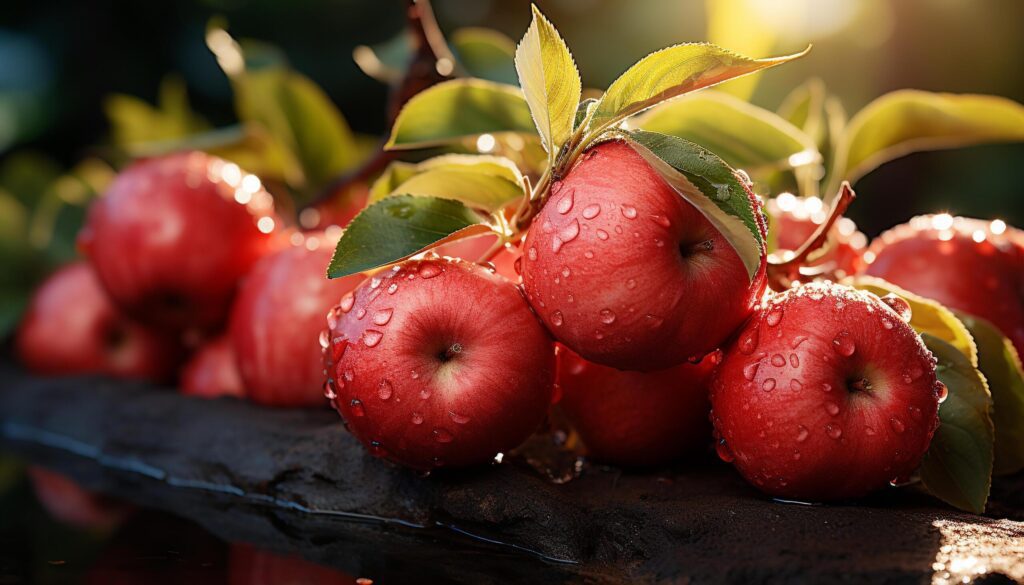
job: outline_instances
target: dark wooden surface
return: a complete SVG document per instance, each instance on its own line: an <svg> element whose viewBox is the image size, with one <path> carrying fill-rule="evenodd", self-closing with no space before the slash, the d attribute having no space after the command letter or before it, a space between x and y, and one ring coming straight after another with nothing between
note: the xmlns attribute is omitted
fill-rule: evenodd
<svg viewBox="0 0 1024 585"><path fill-rule="evenodd" d="M469 583L549 582L784 583L903 583L960 582L964 576L979 583L1024 580L1024 474L997 480L986 516L959 513L913 488L894 489L866 501L843 505L809 506L771 501L751 489L727 466L712 462L646 473L624 473L612 468L587 467L579 478L557 486L519 457L478 469L421 476L369 457L331 411L271 410L233 400L202 401L144 385L85 378L41 379L6 363L0 365L0 449L69 474L88 487L195 520L220 537L302 555L358 575L388 575L393 583L411 580Z"/></svg>

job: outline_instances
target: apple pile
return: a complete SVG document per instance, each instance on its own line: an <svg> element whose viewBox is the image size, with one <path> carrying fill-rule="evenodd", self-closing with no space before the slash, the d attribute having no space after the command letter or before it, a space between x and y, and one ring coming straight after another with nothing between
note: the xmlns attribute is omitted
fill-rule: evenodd
<svg viewBox="0 0 1024 585"><path fill-rule="evenodd" d="M715 452L759 490L780 498L823 501L858 497L912 477L925 465L940 434L940 405L948 395L967 400L944 382L943 371L976 376L981 352L963 323L990 320L1018 351L1024 349L1024 233L1005 224L940 215L915 218L871 243L841 214L854 195L847 183L832 200L781 194L764 202L747 175L704 148L683 138L629 127L629 118L664 101L801 56L753 60L710 45L680 45L649 55L624 73L599 99L583 100L573 59L552 25L537 11L515 54L521 88L467 79L444 82L413 97L398 116L387 148L412 149L499 133L535 128L548 159L541 169L522 169L498 156L447 154L415 164L395 162L372 186L367 206L348 223L310 232L289 228L260 179L233 163L197 151L141 160L123 170L105 196L93 205L79 239L86 261L60 270L40 287L17 336L17 349L25 366L45 374L91 373L166 381L178 372L181 392L198 397L236 396L274 407L332 406L371 454L419 471L484 464L518 446L552 420L568 424L573 443L595 461L630 467L658 466Z"/></svg>

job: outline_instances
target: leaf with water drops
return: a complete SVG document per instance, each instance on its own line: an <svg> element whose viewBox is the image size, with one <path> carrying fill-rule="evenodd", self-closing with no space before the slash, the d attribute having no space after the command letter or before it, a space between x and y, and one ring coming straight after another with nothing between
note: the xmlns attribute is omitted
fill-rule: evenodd
<svg viewBox="0 0 1024 585"><path fill-rule="evenodd" d="M591 119L590 126L595 133L610 127L618 121L672 98L796 59L806 54L810 47L799 53L776 58L752 59L709 43L692 43L673 46L654 52L637 62L612 83L600 100Z"/></svg>
<svg viewBox="0 0 1024 585"><path fill-rule="evenodd" d="M843 282L858 289L868 291L882 298L893 293L907 302L911 312L910 325L920 334L926 333L939 338L955 347L968 358L971 365L977 367L978 363L978 353L976 344L969 330L952 311L937 302L912 293L882 279L869 276L856 276Z"/></svg>
<svg viewBox="0 0 1024 585"><path fill-rule="evenodd" d="M759 268L764 247L764 239L754 209L754 205L735 170L716 155L698 145L681 138L637 129L625 134L641 156L651 164L682 197L701 211L735 249L746 267L748 274L752 279Z"/></svg>
<svg viewBox="0 0 1024 585"><path fill-rule="evenodd" d="M871 102L853 117L837 143L831 180L836 185L842 180L854 182L882 164L914 152L954 148L987 143L1024 141L1024 105L1003 97L982 95L936 93L916 90L900 90L885 95Z"/></svg>
<svg viewBox="0 0 1024 585"><path fill-rule="evenodd" d="M819 163L821 158L813 140L801 130L773 112L758 107L727 94L715 91L704 91L653 107L632 121L633 126L646 130L682 138L701 145L715 153L731 165L749 172L752 176L772 171Z"/></svg>
<svg viewBox="0 0 1024 585"><path fill-rule="evenodd" d="M1001 334L999 330L988 321L963 313L956 313L971 333L977 345L979 368L987 379L992 396L993 404L992 418L995 428L995 456L994 473L998 475L1013 473L1024 468L1024 371L1019 357L1011 341Z"/></svg>
<svg viewBox="0 0 1024 585"><path fill-rule="evenodd" d="M385 149L409 149L446 144L488 133L515 132L534 134L536 130L529 108L521 90L515 86L476 79L456 79L437 84L415 95L404 105L397 118Z"/></svg>
<svg viewBox="0 0 1024 585"><path fill-rule="evenodd" d="M938 361L937 376L948 389L948 396L939 406L940 423L920 467L921 480L933 495L958 508L976 513L983 513L988 498L993 470L994 430L991 418L991 397L984 377L956 347L926 332L922 337Z"/></svg>
<svg viewBox="0 0 1024 585"><path fill-rule="evenodd" d="M525 194L523 177L517 167L510 160L497 156L449 154L432 158L417 164L402 162L392 163L370 189L370 203L375 202L391 195L400 194L437 197L459 200L471 207L488 212L496 211Z"/></svg>
<svg viewBox="0 0 1024 585"><path fill-rule="evenodd" d="M533 21L516 49L515 64L521 86L543 144L552 163L563 143L567 142L573 130L573 125L582 90L581 80L572 56L565 43L551 23L533 6Z"/></svg>
<svg viewBox="0 0 1024 585"><path fill-rule="evenodd" d="M370 205L355 217L339 241L328 269L328 278L337 278L381 267L400 261L426 249L450 241L488 232L491 228L480 215L458 201L433 197L419 197L408 195L396 195Z"/></svg>

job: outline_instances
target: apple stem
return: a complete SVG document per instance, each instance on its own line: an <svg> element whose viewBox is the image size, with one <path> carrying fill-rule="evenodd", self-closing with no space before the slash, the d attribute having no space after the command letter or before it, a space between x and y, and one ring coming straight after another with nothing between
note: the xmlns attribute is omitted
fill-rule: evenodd
<svg viewBox="0 0 1024 585"><path fill-rule="evenodd" d="M793 282L800 282L804 276L814 276L821 273L813 274L804 272L805 264L809 255L823 247L829 239L829 233L835 222L841 217L855 199L856 195L848 181L842 181L838 195L834 200L826 221L822 223L792 257L784 261L775 261L769 260L767 269L769 285L775 290L780 291L788 289Z"/></svg>

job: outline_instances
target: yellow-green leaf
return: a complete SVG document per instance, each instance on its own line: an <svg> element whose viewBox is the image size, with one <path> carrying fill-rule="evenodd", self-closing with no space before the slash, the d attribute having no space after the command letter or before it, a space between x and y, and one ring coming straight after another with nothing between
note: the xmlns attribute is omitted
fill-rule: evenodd
<svg viewBox="0 0 1024 585"><path fill-rule="evenodd" d="M884 163L913 152L961 147L976 144L1024 140L1024 106L1006 98L984 95L934 93L914 90L902 90L887 94L873 101L853 117L838 144L832 176L833 183L844 179L853 182Z"/></svg>
<svg viewBox="0 0 1024 585"><path fill-rule="evenodd" d="M1024 371L1019 357L1011 341L1001 334L997 328L988 321L963 313L956 314L970 331L978 347L979 368L987 379L992 396L993 406L992 417L995 428L995 454L994 473L998 475L1014 473L1024 468Z"/></svg>
<svg viewBox="0 0 1024 585"><path fill-rule="evenodd" d="M514 61L516 46L514 41L499 31L487 28L469 27L456 30L449 37L449 43L459 62L472 77L503 83L514 84L518 82Z"/></svg>
<svg viewBox="0 0 1024 585"><path fill-rule="evenodd" d="M402 260L427 249L449 241L486 233L492 230L482 217L458 201L431 197L416 197L408 195L397 195L377 202L364 209L351 222L340 239L328 269L328 278L337 278L382 267Z"/></svg>
<svg viewBox="0 0 1024 585"><path fill-rule="evenodd" d="M471 207L489 212L496 211L525 194L523 178L519 171L511 161L496 156L451 154L439 156L417 164L398 162L392 164L372 186L370 192L370 201L374 202L391 195L400 194L440 197L458 200Z"/></svg>
<svg viewBox="0 0 1024 585"><path fill-rule="evenodd" d="M912 293L882 279L869 276L858 276L847 280L846 283L859 289L871 292L880 297L890 294L895 294L907 301L911 308L911 318L910 325L920 334L929 334L950 344L966 356L972 366L978 367L978 350L974 340L967 328L953 312L937 302Z"/></svg>
<svg viewBox="0 0 1024 585"><path fill-rule="evenodd" d="M751 279L759 268L764 250L764 240L748 194L734 170L719 157L700 146L680 138L637 129L625 135L640 155L659 172L664 179L685 199L699 210L722 234L738 253L748 272Z"/></svg>
<svg viewBox="0 0 1024 585"><path fill-rule="evenodd" d="M207 129L207 123L190 109L184 82L176 76L167 76L161 83L159 95L159 106L155 107L136 97L122 94L113 94L105 99L104 108L111 127L111 131L114 144L122 148L128 148L149 143L179 139Z"/></svg>
<svg viewBox="0 0 1024 585"><path fill-rule="evenodd" d="M660 102L735 78L784 63L804 55L810 47L799 53L776 58L752 59L714 45L705 43L676 45L653 53L640 60L613 82L596 107L590 125L594 132L598 132L629 116L640 112Z"/></svg>
<svg viewBox="0 0 1024 585"><path fill-rule="evenodd" d="M577 107L580 101L582 90L581 80L569 50L553 25L533 6L533 21L516 49L515 64L520 83L534 121L550 160L553 161L560 148L570 137Z"/></svg>
<svg viewBox="0 0 1024 585"><path fill-rule="evenodd" d="M415 95L404 105L395 122L388 142L385 147L389 149L409 149L441 145L488 133L516 132L534 134L536 130L526 101L521 90L515 86L474 79L456 79L437 84Z"/></svg>
<svg viewBox="0 0 1024 585"><path fill-rule="evenodd" d="M765 25L757 11L752 8L748 0L704 0L707 24L707 40L719 46L728 47L745 54L763 54L773 49L776 45L780 31L775 27ZM729 83L722 89L739 98L748 99L753 95L759 79L759 75L750 75Z"/></svg>
<svg viewBox="0 0 1024 585"><path fill-rule="evenodd" d="M642 129L683 138L701 145L719 156L735 168L741 168L753 174L760 170L791 168L820 162L820 156L812 139L798 128L773 112L758 107L725 93L709 90L655 106L632 121L631 125Z"/></svg>
<svg viewBox="0 0 1024 585"><path fill-rule="evenodd" d="M937 377L948 387L948 396L939 409L940 422L920 467L920 473L923 484L933 495L958 508L976 513L983 513L988 498L991 482L993 459L994 430L990 416L991 399L984 377L958 349L938 338L926 333L921 337L937 359Z"/></svg>

